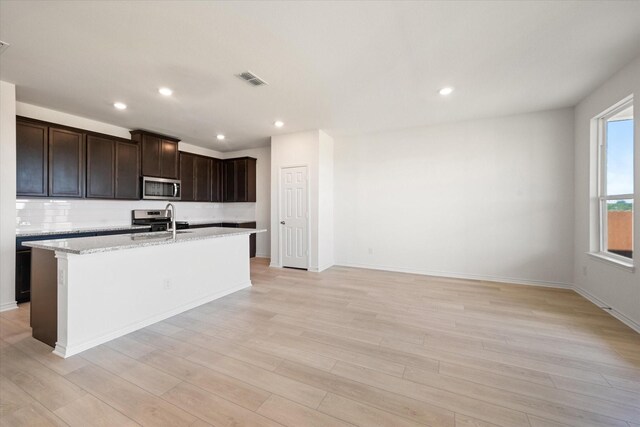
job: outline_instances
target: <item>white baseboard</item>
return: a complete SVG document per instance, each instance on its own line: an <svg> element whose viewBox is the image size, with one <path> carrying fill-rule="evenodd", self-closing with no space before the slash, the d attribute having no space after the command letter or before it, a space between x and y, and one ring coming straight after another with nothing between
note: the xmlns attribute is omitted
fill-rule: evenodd
<svg viewBox="0 0 640 427"><path fill-rule="evenodd" d="M270 258L270 256L271 255L267 254L256 253L256 256L254 257L261 258Z"/></svg>
<svg viewBox="0 0 640 427"><path fill-rule="evenodd" d="M65 358L125 335L183 312L220 298L240 290L252 286L251 281L229 289L211 294L188 303L184 305L170 310L161 314L154 316L101 336L82 343L65 347L57 342L53 353L59 356Z"/></svg>
<svg viewBox="0 0 640 427"><path fill-rule="evenodd" d="M282 265L278 265L276 264L270 263L269 267L274 268L283 268Z"/></svg>
<svg viewBox="0 0 640 427"><path fill-rule="evenodd" d="M330 263L332 264L328 264L314 268L309 268L308 271L315 272L319 273L320 272L324 271L333 266L334 264Z"/></svg>
<svg viewBox="0 0 640 427"><path fill-rule="evenodd" d="M7 303L0 304L0 312L2 312L17 309L18 307L16 300L11 302L7 302Z"/></svg>
<svg viewBox="0 0 640 427"><path fill-rule="evenodd" d="M609 310L603 310L619 320L626 325L640 334L640 324L617 310L614 307ZM594 304L599 307L610 307L610 305L604 301L585 290L577 286L573 286L573 290L580 295Z"/></svg>
<svg viewBox="0 0 640 427"><path fill-rule="evenodd" d="M573 289L573 284L569 283L526 279L481 275L435 271L402 268L389 266L382 266L353 263L335 262L337 266L360 268L404 273L429 276L471 280L486 281L502 283L509 283L521 285L537 286L566 289Z"/></svg>

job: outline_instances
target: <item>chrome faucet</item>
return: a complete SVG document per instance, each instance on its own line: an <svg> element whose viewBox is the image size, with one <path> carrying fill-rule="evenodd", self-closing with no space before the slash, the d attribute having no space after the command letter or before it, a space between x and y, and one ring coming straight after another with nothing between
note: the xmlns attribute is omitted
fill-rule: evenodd
<svg viewBox="0 0 640 427"><path fill-rule="evenodd" d="M169 231L172 231L173 239L177 238L176 237L176 214L175 207L172 203L168 203L165 208L167 211L170 207L171 209L171 230Z"/></svg>

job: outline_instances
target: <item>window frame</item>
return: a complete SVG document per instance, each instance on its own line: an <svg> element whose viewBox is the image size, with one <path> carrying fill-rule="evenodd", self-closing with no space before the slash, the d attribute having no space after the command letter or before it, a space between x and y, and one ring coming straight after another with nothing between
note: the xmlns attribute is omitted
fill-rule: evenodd
<svg viewBox="0 0 640 427"><path fill-rule="evenodd" d="M630 107L634 106L633 94L617 103L596 117L597 127L597 188L598 218L597 222L598 236L598 246L597 251L594 255L603 258L608 259L622 265L633 267L635 258L636 248L634 248L632 258L616 254L607 250L608 246L608 230L607 217L608 213L607 202L618 200L625 200L630 199L635 202L635 197L636 187L633 188L633 193L609 195L607 191L607 123L609 119ZM635 231L632 225L632 241L634 237ZM632 116L634 130L636 125L634 118ZM635 184L635 168L632 173ZM632 213L637 208L634 204ZM634 151L635 149L635 138L634 140Z"/></svg>

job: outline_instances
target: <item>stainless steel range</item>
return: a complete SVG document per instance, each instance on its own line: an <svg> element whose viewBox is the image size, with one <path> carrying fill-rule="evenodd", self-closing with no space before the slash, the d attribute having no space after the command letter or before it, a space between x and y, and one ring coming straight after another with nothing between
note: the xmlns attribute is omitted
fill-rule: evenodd
<svg viewBox="0 0 640 427"><path fill-rule="evenodd" d="M132 210L132 225L146 225L151 227L151 231L167 231L172 220L172 211L169 209L159 209L155 210ZM180 221L176 221L176 229L188 229L189 226L188 222Z"/></svg>

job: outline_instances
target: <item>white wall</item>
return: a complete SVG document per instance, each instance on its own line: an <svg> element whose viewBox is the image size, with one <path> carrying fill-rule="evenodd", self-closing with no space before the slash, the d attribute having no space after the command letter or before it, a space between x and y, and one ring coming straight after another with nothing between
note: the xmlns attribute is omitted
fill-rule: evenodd
<svg viewBox="0 0 640 427"><path fill-rule="evenodd" d="M16 308L15 295L15 227L14 223L16 184L16 148L15 144L16 136L15 113L15 85L0 80L0 311Z"/></svg>
<svg viewBox="0 0 640 427"><path fill-rule="evenodd" d="M15 204L12 213L15 223L13 228L19 232L38 231L52 231L98 227L131 225L131 209L163 209L166 205L167 201L76 199L43 198L19 199L14 198ZM226 218L223 204L211 203L179 202L171 202L176 206L177 220L182 221L211 220L215 222L233 218ZM238 218L252 220L254 218Z"/></svg>
<svg viewBox="0 0 640 427"><path fill-rule="evenodd" d="M640 143L640 58L638 58L613 76L606 82L578 104L575 109L575 261L574 282L578 291L600 305L612 307L613 314L640 331L640 258L639 254L640 241ZM596 192L595 162L597 158L595 143L590 134L591 120L605 110L630 94L635 94L634 118L635 122L635 176L634 223L635 237L634 241L635 271L630 271L592 257L587 254L590 250L596 249L590 242L590 237L595 238L596 227L593 226L595 220Z"/></svg>
<svg viewBox="0 0 640 427"><path fill-rule="evenodd" d="M124 225L130 223L130 210L164 207L165 203L156 201L130 201L98 200L33 198L18 200L15 205L17 212L12 210L12 221L15 217L14 230L24 231L37 230L55 230L101 226ZM269 205L270 201L270 147L224 153L180 141L179 150L219 158L247 156L257 157L257 203L215 203L175 202L179 220L255 220L260 228L268 228L270 221ZM21 102L16 102L16 114L18 115L130 139L129 129ZM270 255L269 237L262 233L257 236L257 255L266 257Z"/></svg>
<svg viewBox="0 0 640 427"><path fill-rule="evenodd" d="M16 113L17 115L64 125L88 130L114 136L129 139L131 136L128 129L121 127L62 112L34 105L21 102L16 102Z"/></svg>
<svg viewBox="0 0 640 427"><path fill-rule="evenodd" d="M318 178L318 244L318 270L321 271L335 264L334 252L335 240L334 231L334 183L333 179L334 169L334 139L321 130L319 133Z"/></svg>
<svg viewBox="0 0 640 427"><path fill-rule="evenodd" d="M572 282L573 242L573 109L556 110L406 130L335 138L335 214L336 264L438 275L538 284L568 285Z"/></svg>

